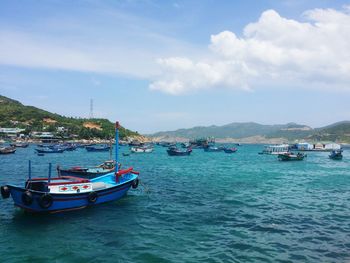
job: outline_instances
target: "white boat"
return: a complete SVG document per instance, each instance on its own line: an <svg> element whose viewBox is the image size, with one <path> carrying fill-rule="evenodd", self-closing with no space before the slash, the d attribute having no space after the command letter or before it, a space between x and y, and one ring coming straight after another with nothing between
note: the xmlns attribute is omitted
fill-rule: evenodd
<svg viewBox="0 0 350 263"><path fill-rule="evenodd" d="M141 147L131 147L131 149L130 149L132 153L149 153L153 152L153 147L149 147L143 146Z"/></svg>
<svg viewBox="0 0 350 263"><path fill-rule="evenodd" d="M284 154L289 152L289 145L287 144L281 144L279 145L268 145L264 146L264 149L261 154L268 154L273 155Z"/></svg>

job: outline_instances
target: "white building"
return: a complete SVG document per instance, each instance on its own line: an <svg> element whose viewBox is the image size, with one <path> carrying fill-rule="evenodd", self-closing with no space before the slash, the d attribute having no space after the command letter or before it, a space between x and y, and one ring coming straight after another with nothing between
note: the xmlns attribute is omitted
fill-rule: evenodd
<svg viewBox="0 0 350 263"><path fill-rule="evenodd" d="M304 151L312 150L314 148L313 144L308 143L306 142L302 142L304 143L300 143L296 144L296 146L297 150Z"/></svg>
<svg viewBox="0 0 350 263"><path fill-rule="evenodd" d="M339 150L341 149L341 145L334 143L330 143L325 145L325 150Z"/></svg>

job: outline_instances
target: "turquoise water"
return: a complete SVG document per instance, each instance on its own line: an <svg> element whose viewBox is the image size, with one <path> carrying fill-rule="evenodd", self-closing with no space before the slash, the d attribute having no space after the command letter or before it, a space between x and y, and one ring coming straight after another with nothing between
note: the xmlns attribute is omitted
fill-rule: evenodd
<svg viewBox="0 0 350 263"><path fill-rule="evenodd" d="M307 159L301 162L278 162L275 157L257 154L263 147L258 145L243 145L236 154L208 153L196 149L190 157L168 157L165 148L157 147L152 154L134 154L127 157L121 156L123 167L132 166L141 173L140 178L145 186L129 192L126 197L118 201L69 213L43 216L26 214L14 207L11 199L0 200L0 248L1 262L228 262L346 262L350 259L350 153L345 150L343 162L330 160L327 153L309 153ZM0 185L13 181L22 184L27 172L27 160L32 159L34 175L47 175L48 162L63 166L96 165L109 158L107 153L87 153L84 149L60 154L49 154L42 157L36 156L32 147L18 150L14 155L0 156ZM126 151L128 147L122 147L121 152Z"/></svg>

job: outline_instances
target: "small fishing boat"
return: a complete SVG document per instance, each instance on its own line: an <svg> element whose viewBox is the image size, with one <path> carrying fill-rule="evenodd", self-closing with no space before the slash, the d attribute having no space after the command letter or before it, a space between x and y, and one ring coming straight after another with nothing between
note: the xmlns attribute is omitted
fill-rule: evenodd
<svg viewBox="0 0 350 263"><path fill-rule="evenodd" d="M60 176L76 176L86 178L92 178L110 173L110 172L114 171L115 167L115 161L113 160L109 160L111 161L106 161L103 163L95 167L84 167L76 166L69 169L61 169L58 165L57 170L57 171Z"/></svg>
<svg viewBox="0 0 350 263"><path fill-rule="evenodd" d="M210 137L206 138L202 138L194 139L189 141L190 147L193 149L206 148L210 146L214 146L215 142L215 139L213 137Z"/></svg>
<svg viewBox="0 0 350 263"><path fill-rule="evenodd" d="M130 156L130 153L122 153L123 156Z"/></svg>
<svg viewBox="0 0 350 263"><path fill-rule="evenodd" d="M169 147L167 150L168 155L171 156L187 156L191 154L192 150L193 149L189 148L185 150L180 150L176 147Z"/></svg>
<svg viewBox="0 0 350 263"><path fill-rule="evenodd" d="M43 148L39 148L35 149L37 153L63 153L64 151L64 149L60 148L55 148L41 147Z"/></svg>
<svg viewBox="0 0 350 263"><path fill-rule="evenodd" d="M141 142L137 140L134 140L130 142L129 145L131 147L136 146L137 147L145 145Z"/></svg>
<svg viewBox="0 0 350 263"><path fill-rule="evenodd" d="M6 147L0 147L0 154L12 154L16 152L16 147L8 146L4 146Z"/></svg>
<svg viewBox="0 0 350 263"><path fill-rule="evenodd" d="M306 156L305 154L299 153L296 154L289 152L288 153L278 154L278 159L281 161L299 161L303 160Z"/></svg>
<svg viewBox="0 0 350 263"><path fill-rule="evenodd" d="M29 143L15 142L16 143L12 143L9 145L17 148L27 148L29 145Z"/></svg>
<svg viewBox="0 0 350 263"><path fill-rule="evenodd" d="M111 146L106 144L102 145L94 145L85 147L85 149L89 152L100 152L109 151L111 148Z"/></svg>
<svg viewBox="0 0 350 263"><path fill-rule="evenodd" d="M333 150L329 156L330 159L337 160L342 160L343 156L342 154L342 150Z"/></svg>
<svg viewBox="0 0 350 263"><path fill-rule="evenodd" d="M117 165L114 171L110 173L91 179L69 176L60 176L53 178L51 176L51 163L49 166L49 173L47 178L31 178L31 164L29 161L29 169L28 178L23 185L18 185L8 184L1 187L1 194L3 198L8 198L11 196L16 206L33 213L41 212L52 213L75 210L103 203L120 199L127 193L130 188L137 188L139 183L138 172L134 171L132 167L124 170L119 170ZM116 142L118 138L119 123L117 121L116 126ZM116 164L118 159L118 144L116 150Z"/></svg>
<svg viewBox="0 0 350 263"><path fill-rule="evenodd" d="M206 152L220 152L224 150L224 147L208 146L209 147L205 147L204 150Z"/></svg>
<svg viewBox="0 0 350 263"><path fill-rule="evenodd" d="M37 153L38 156L44 156L44 153Z"/></svg>
<svg viewBox="0 0 350 263"><path fill-rule="evenodd" d="M176 142L160 142L159 145L166 148L172 147L176 146Z"/></svg>
<svg viewBox="0 0 350 263"><path fill-rule="evenodd" d="M135 147L131 147L130 150L133 153L149 153L153 152L154 148L149 146L143 146L139 147L133 146Z"/></svg>
<svg viewBox="0 0 350 263"><path fill-rule="evenodd" d="M224 148L224 152L227 153L235 153L237 150L237 148L233 147L231 148Z"/></svg>

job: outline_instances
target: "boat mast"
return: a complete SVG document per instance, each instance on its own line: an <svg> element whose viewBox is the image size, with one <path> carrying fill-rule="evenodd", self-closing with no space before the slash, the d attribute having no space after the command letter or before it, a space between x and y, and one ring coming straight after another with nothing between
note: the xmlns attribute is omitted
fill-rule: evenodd
<svg viewBox="0 0 350 263"><path fill-rule="evenodd" d="M28 167L28 177L30 181L31 179L31 160L29 160Z"/></svg>
<svg viewBox="0 0 350 263"><path fill-rule="evenodd" d="M119 126L120 128L119 122L116 122L115 127L115 162L116 160L115 169L116 174L118 171L118 159L119 143Z"/></svg>

